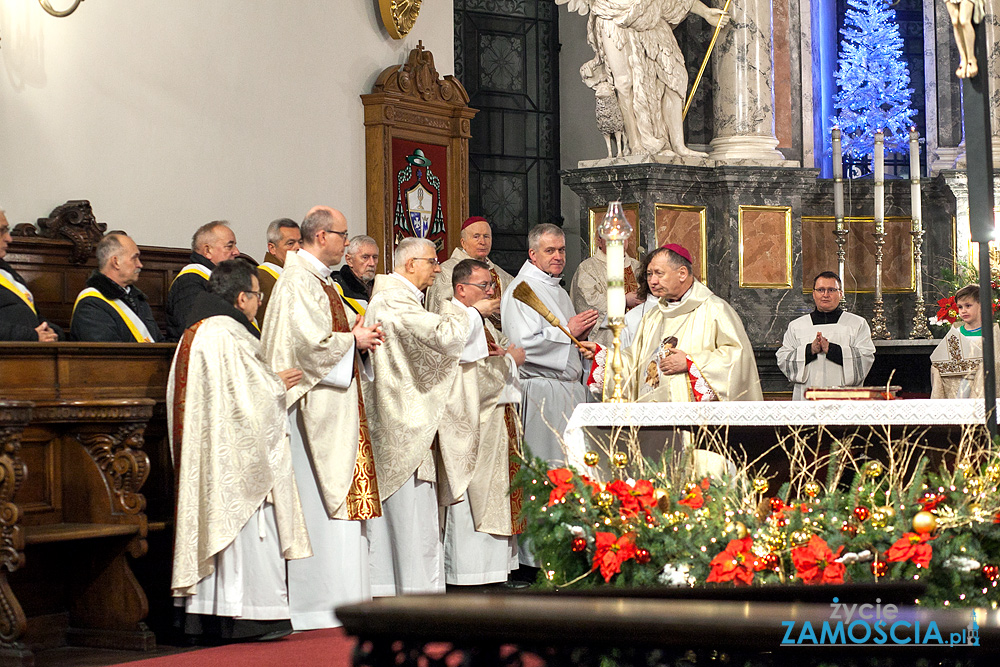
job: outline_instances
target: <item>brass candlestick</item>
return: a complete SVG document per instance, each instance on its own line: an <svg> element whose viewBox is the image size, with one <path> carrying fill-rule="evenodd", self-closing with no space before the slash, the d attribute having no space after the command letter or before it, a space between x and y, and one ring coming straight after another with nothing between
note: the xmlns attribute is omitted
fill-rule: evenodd
<svg viewBox="0 0 1000 667"><path fill-rule="evenodd" d="M918 227L910 232L913 238L916 296L915 310L913 318L913 328L909 337L913 339L929 339L933 337L928 325L923 294L922 277L922 245L924 233L922 227Z"/></svg>
<svg viewBox="0 0 1000 667"><path fill-rule="evenodd" d="M873 309L873 314L871 330L873 339L889 340L892 336L888 330L884 310L882 287L883 249L885 238L884 227L877 226L874 234L876 251L875 302Z"/></svg>
<svg viewBox="0 0 1000 667"><path fill-rule="evenodd" d="M621 352L621 333L624 326L624 318L613 318L609 320L609 325L613 332L613 341L610 359L608 365L612 375L612 393L608 401L620 403L625 402L622 385L623 383L622 373L623 369L623 362Z"/></svg>
<svg viewBox="0 0 1000 667"><path fill-rule="evenodd" d="M833 233L836 236L838 264L838 273L841 283L841 307L844 308L846 303L845 273L846 257L846 242L849 231L845 226L843 216L837 219L837 226Z"/></svg>

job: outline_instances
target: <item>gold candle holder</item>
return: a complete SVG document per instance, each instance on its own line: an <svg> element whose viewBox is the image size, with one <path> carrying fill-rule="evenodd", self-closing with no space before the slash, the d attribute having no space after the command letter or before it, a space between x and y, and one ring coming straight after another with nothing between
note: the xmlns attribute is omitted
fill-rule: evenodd
<svg viewBox="0 0 1000 667"><path fill-rule="evenodd" d="M877 226L877 230L874 234L876 253L875 299L871 329L873 339L880 340L887 340L891 338L891 334L888 329L885 315L882 288L883 248L885 241L884 227Z"/></svg>
<svg viewBox="0 0 1000 667"><path fill-rule="evenodd" d="M929 329L923 293L922 278L922 245L924 233L922 228L912 229L911 234L913 238L916 297L915 309L913 319L913 328L909 336L910 339L932 339L932 334Z"/></svg>

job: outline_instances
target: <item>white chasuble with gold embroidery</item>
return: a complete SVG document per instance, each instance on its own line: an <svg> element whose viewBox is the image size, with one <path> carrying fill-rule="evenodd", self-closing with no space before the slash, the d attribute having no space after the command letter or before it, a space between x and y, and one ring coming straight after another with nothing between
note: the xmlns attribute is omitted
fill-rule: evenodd
<svg viewBox="0 0 1000 667"><path fill-rule="evenodd" d="M207 318L187 330L178 345L168 380L168 426L177 474L176 535L171 586L174 597L193 595L196 584L214 571L214 556L230 545L268 496L273 500L282 555L287 559L303 559L312 555L292 467L286 430L285 386L263 358L258 341L235 319L222 315Z"/></svg>

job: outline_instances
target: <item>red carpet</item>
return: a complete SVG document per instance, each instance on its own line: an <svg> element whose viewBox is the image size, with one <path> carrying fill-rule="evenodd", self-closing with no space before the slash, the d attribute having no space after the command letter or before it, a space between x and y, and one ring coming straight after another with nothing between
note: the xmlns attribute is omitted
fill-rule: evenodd
<svg viewBox="0 0 1000 667"><path fill-rule="evenodd" d="M346 635L342 627L300 633L272 642L244 643L201 649L164 657L121 663L130 667L241 667L262 666L291 667L323 665L333 667L350 667L355 638Z"/></svg>

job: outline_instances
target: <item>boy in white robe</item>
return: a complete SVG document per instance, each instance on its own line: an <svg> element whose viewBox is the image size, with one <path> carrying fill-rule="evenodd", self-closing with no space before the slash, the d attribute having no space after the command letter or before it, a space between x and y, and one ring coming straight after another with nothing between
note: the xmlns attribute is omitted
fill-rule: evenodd
<svg viewBox="0 0 1000 667"><path fill-rule="evenodd" d="M982 398L984 390L984 373L982 361L982 314L979 287L975 285L968 285L957 292L955 298L957 308L962 324L950 329L931 355L932 398ZM1000 327L994 324L994 340L1000 340Z"/></svg>

